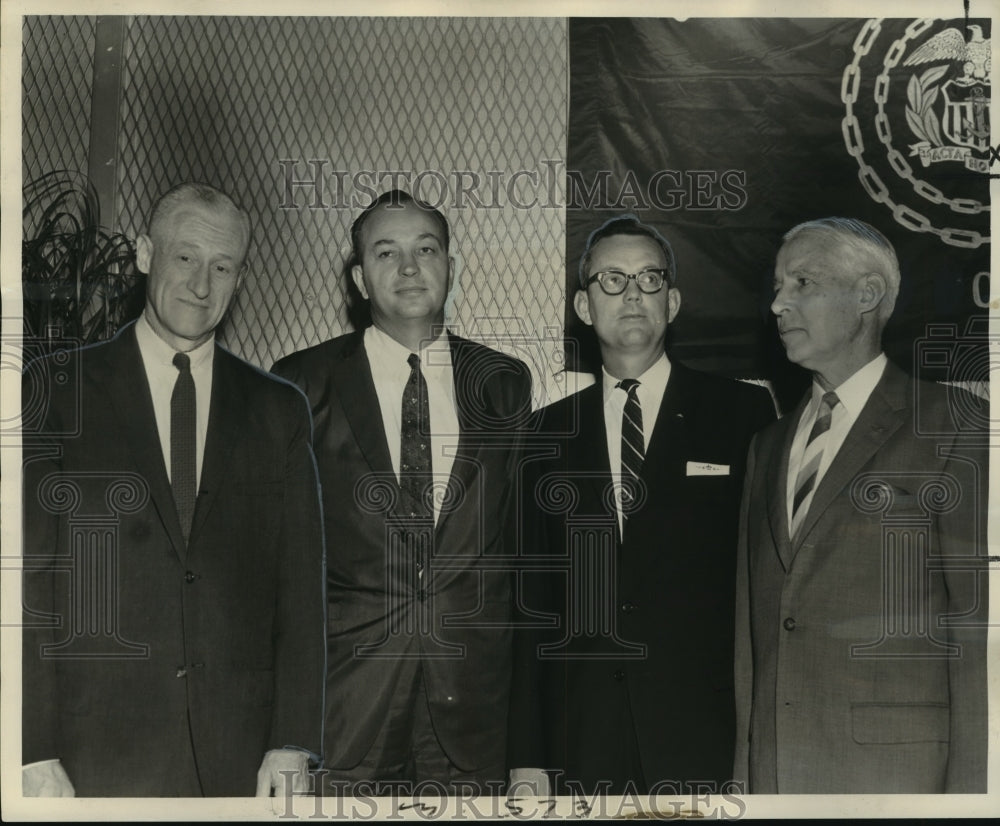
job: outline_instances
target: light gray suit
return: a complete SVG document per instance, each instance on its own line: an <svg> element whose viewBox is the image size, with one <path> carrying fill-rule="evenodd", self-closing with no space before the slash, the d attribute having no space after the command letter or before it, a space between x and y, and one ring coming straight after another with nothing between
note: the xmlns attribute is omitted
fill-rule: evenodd
<svg viewBox="0 0 1000 826"><path fill-rule="evenodd" d="M987 597L985 511L988 451L983 431L957 431L946 388L912 380L890 363L819 485L796 541L789 540L786 489L790 446L804 405L758 434L750 448L742 511L737 580L736 674L737 722L735 778L748 781L750 793L878 793L985 792L987 747L986 657Z"/></svg>

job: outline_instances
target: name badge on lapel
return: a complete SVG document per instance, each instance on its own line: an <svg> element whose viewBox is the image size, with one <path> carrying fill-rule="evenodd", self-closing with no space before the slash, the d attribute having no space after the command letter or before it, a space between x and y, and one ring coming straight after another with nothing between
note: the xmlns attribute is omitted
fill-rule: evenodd
<svg viewBox="0 0 1000 826"><path fill-rule="evenodd" d="M693 462L689 461L686 465L686 476L728 476L730 472L730 465L723 465L704 462Z"/></svg>

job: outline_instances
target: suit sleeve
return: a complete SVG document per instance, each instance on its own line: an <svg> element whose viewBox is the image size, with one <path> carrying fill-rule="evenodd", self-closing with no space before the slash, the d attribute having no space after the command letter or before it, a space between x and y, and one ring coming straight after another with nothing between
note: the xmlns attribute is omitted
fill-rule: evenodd
<svg viewBox="0 0 1000 826"><path fill-rule="evenodd" d="M979 462L951 458L945 465L945 474L963 481L959 506L941 516L938 525L939 552L944 558L944 574L948 600L949 624L946 631L949 642L959 646L960 653L949 660L950 739L945 791L952 793L985 793L987 789L988 708L987 703L987 635L989 619L988 605L987 526L987 509L988 449L978 451ZM958 447L957 455L968 455L968 451ZM968 473L974 467L975 475Z"/></svg>
<svg viewBox="0 0 1000 826"><path fill-rule="evenodd" d="M291 437L288 442L284 478L279 549L281 556L274 635L275 661L275 692L269 748L298 747L311 752L316 759L322 756L326 640L325 551L317 472L311 448L311 423L306 403L301 394L289 392L286 397L291 399L287 417L291 424Z"/></svg>
<svg viewBox="0 0 1000 826"><path fill-rule="evenodd" d="M736 711L736 736L733 778L749 792L749 729L752 704L753 674L750 621L749 570L748 550L750 525L749 506L755 476L757 441L756 435L751 441L748 454L740 511L737 557L735 606L735 639L734 676Z"/></svg>
<svg viewBox="0 0 1000 826"><path fill-rule="evenodd" d="M61 470L61 445L51 434L59 432L56 400L44 388L37 386L34 380L46 373L43 367L36 371L28 368L22 387L22 400L25 404L38 393L49 412L44 422L37 428L25 423L23 431L23 461L22 520L23 551L22 600L23 633L22 642L22 764L28 764L58 757L57 721L58 703L54 660L42 656L43 646L55 644L56 622L59 616L55 606L55 554L60 551L59 518L42 505L41 486L44 478Z"/></svg>
<svg viewBox="0 0 1000 826"><path fill-rule="evenodd" d="M532 459L530 446L513 478L516 506L508 521L515 538L519 564L513 592L513 616L516 624L513 637L513 667L508 730L508 769L547 768L546 745L547 722L544 707L543 663L538 659L538 646L547 640L546 629L538 627L540 612L550 608L553 602L550 592L552 575L533 568L531 562L542 559L549 553L543 516L535 500L537 484L543 471L543 463ZM541 415L537 414L528 428L533 431L541 428Z"/></svg>

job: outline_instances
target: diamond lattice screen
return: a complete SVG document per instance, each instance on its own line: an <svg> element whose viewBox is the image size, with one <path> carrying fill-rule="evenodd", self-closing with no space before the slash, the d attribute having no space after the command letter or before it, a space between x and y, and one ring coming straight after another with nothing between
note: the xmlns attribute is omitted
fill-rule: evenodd
<svg viewBox="0 0 1000 826"><path fill-rule="evenodd" d="M63 169L86 173L87 169L95 31L96 17L25 17L23 25L22 90L22 173L24 182L28 182L47 172Z"/></svg>
<svg viewBox="0 0 1000 826"><path fill-rule="evenodd" d="M502 18L133 18L128 25L122 106L120 181L123 231L140 233L152 197L181 180L204 180L228 192L249 211L254 228L251 271L222 337L231 349L265 369L285 354L349 330L342 273L351 221L376 193L392 188L393 181L441 207L451 222L459 274L448 320L464 334L525 358L535 375L539 402L561 364L564 300L564 169L567 101L566 25L564 20ZM313 183L289 186L287 181L316 181L318 169L322 190Z"/></svg>

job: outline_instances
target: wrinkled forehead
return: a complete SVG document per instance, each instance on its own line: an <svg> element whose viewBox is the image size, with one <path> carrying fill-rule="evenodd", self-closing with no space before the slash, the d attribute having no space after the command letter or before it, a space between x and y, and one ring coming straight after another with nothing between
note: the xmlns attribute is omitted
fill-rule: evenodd
<svg viewBox="0 0 1000 826"><path fill-rule="evenodd" d="M168 243L189 243L213 246L240 260L244 258L249 241L247 223L243 216L235 207L224 203L211 205L192 201L186 201L176 205L152 227L153 242Z"/></svg>

